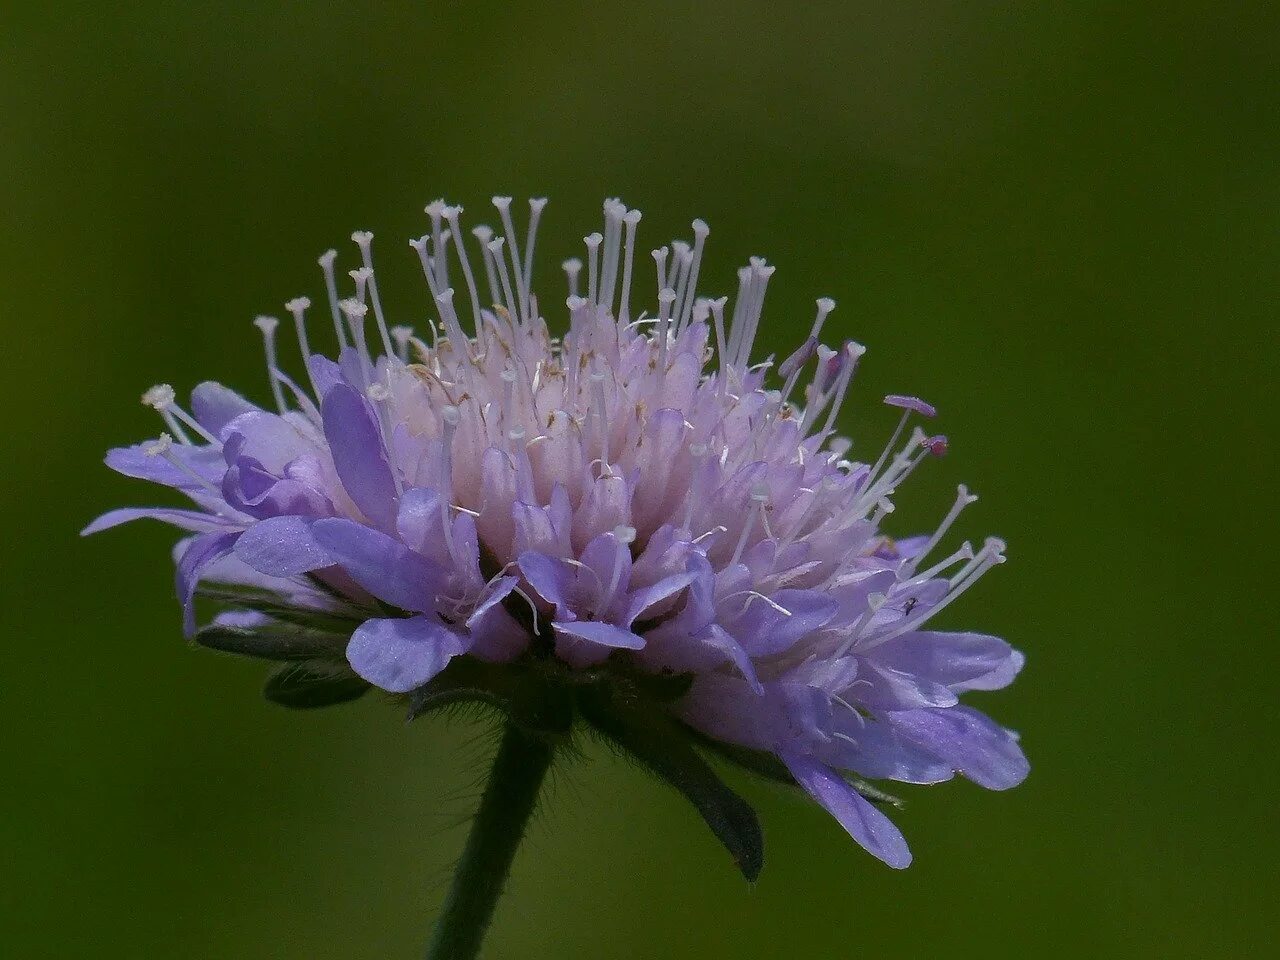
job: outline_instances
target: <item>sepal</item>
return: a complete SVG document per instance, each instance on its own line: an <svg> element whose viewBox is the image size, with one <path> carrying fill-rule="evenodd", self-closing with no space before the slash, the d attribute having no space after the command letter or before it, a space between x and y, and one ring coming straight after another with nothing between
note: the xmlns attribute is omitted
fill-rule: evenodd
<svg viewBox="0 0 1280 960"><path fill-rule="evenodd" d="M294 709L311 709L340 704L360 698L371 688L369 684L346 668L322 661L305 661L286 664L270 675L262 693L267 700L282 706Z"/></svg>
<svg viewBox="0 0 1280 960"><path fill-rule="evenodd" d="M599 685L580 689L577 698L580 711L591 726L613 744L676 789L688 799L727 850L747 880L752 882L758 877L763 865L763 837L758 819L752 807L723 783L709 765L693 748L685 729L659 708L637 698L621 698L607 686Z"/></svg>
<svg viewBox="0 0 1280 960"><path fill-rule="evenodd" d="M197 630L192 639L199 645L219 651L266 660L289 661L316 659L341 660L349 635L319 631L284 622L273 622L251 627L243 627L214 623Z"/></svg>

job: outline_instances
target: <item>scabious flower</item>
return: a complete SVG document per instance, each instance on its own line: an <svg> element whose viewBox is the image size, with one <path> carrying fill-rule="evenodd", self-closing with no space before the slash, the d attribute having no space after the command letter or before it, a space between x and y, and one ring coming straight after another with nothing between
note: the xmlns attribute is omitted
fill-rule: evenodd
<svg viewBox="0 0 1280 960"><path fill-rule="evenodd" d="M1024 659L994 635L931 630L930 621L1005 558L1001 540L944 548L950 527L974 497L962 485L951 509L926 534L894 540L883 531L896 491L927 460L946 452L947 439L909 424L934 418L933 407L907 395L884 398L900 417L883 451L858 460L836 429L863 347L851 341L829 348L820 339L834 301L820 298L808 337L785 359L752 357L772 267L759 258L740 270L734 303L698 294L707 224L695 220L692 239L655 250L656 282L635 283L637 212L612 199L604 204L604 231L586 236L586 262L567 260L567 319L549 327L533 289L534 239L544 200L532 200L526 239L518 241L509 198L498 197L501 233L478 226L466 243L459 207L433 202L429 234L413 242L438 315L425 333L388 325L372 263L372 234L354 233L360 264L340 283L333 250L320 257L338 360L311 351L307 298L287 302L301 352L301 376L289 376L277 352L277 319L260 317L272 406L266 409L213 382L198 385L184 408L167 385L144 394L166 423L161 439L109 452L109 467L180 491L191 507L115 510L90 525L88 533L149 516L191 533L177 552L177 589L188 631L213 646L289 661L268 693L300 706L351 699L371 686L427 704L444 678L470 669L473 678L446 686L501 700L505 676L550 669L570 685L629 684L630 695L610 701L623 712L641 701L698 742L800 785L867 850L894 868L911 862L906 844L861 778L930 784L961 775L991 790L1015 786L1029 770L1015 736L958 699L967 690L996 690L1012 682ZM197 593L230 607L197 633ZM586 710L600 729L619 728L598 701Z"/></svg>

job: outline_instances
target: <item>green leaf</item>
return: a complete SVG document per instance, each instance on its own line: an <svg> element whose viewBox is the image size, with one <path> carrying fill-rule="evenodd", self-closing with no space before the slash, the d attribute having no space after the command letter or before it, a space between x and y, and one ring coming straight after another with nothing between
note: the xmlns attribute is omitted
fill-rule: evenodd
<svg viewBox="0 0 1280 960"><path fill-rule="evenodd" d="M727 850L747 880L755 881L763 866L763 837L757 816L751 806L724 784L701 756L694 750L685 728L669 717L659 706L635 700L621 701L604 684L579 691L579 704L582 714L595 729L623 751L683 794L692 804Z"/></svg>
<svg viewBox="0 0 1280 960"><path fill-rule="evenodd" d="M288 661L331 658L338 659L342 657L349 635L313 630L287 623L272 623L252 628L246 628L214 624L199 629L193 639L202 646L220 651L263 659Z"/></svg>
<svg viewBox="0 0 1280 960"><path fill-rule="evenodd" d="M294 709L312 709L349 702L362 696L371 688L367 682L348 670L342 669L333 664L313 661L286 664L269 677L262 693L271 702Z"/></svg>

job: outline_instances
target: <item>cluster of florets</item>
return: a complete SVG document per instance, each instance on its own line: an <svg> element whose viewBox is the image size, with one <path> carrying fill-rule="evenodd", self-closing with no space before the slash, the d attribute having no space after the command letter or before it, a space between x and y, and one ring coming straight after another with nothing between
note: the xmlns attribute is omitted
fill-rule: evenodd
<svg viewBox="0 0 1280 960"><path fill-rule="evenodd" d="M314 614L317 622L350 624L345 659L363 681L396 694L420 689L457 657L501 665L528 657L535 648L576 671L621 666L630 672L690 676L691 684L667 707L673 716L709 739L769 753L871 853L899 868L911 859L900 832L839 773L928 784L959 774L994 790L1020 783L1028 769L1014 735L957 700L961 693L1007 686L1023 658L995 636L928 630L929 621L1004 558L1001 541L939 549L956 516L974 499L962 486L953 507L928 535L893 540L881 530L896 491L924 460L945 453L947 440L908 423L933 417L933 407L912 397L886 397L902 415L882 453L860 462L835 430L862 348L850 341L831 349L819 340L833 301L819 300L810 336L782 362L750 360L772 267L757 258L740 271L734 305L697 294L707 226L694 221L694 241L656 250L656 309L631 316L634 240L640 213L607 201L604 230L587 237L585 286L581 261L568 260L567 330L553 337L533 292L534 236L544 201L534 199L522 251L506 198L495 198L503 235L478 226L480 263L472 265L456 206L429 205L432 230L413 242L439 315L427 335L387 324L371 259L372 234L353 234L361 259L349 298L340 297L333 250L321 257L338 353L337 363L310 350L304 297L289 302L306 374L296 381L277 357L276 319L260 317L274 410L265 409L212 382L195 387L188 412L165 385L144 395L168 425L159 441L111 451L106 462L120 472L175 488L195 502L192 508L113 511L89 530L151 516L193 533L178 551L178 591L192 631L198 586L259 590L271 603L222 613L218 622L247 629ZM459 318L449 271L460 270L471 323Z"/></svg>

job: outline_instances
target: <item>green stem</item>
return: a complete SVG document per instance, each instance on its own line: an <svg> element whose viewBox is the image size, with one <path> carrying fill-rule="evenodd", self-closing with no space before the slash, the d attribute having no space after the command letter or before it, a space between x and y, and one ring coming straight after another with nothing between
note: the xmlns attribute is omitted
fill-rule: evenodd
<svg viewBox="0 0 1280 960"><path fill-rule="evenodd" d="M427 960L472 960L476 957L536 802L538 791L555 754L556 740L508 721L481 803L427 952Z"/></svg>

